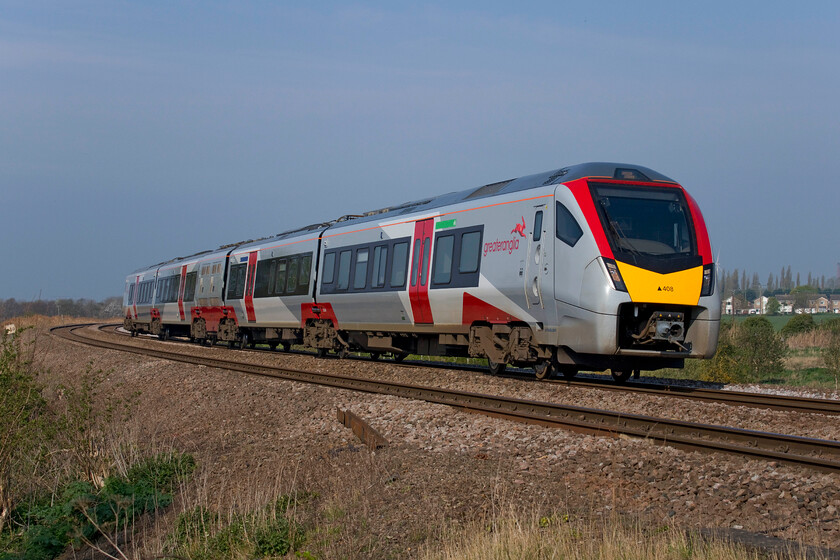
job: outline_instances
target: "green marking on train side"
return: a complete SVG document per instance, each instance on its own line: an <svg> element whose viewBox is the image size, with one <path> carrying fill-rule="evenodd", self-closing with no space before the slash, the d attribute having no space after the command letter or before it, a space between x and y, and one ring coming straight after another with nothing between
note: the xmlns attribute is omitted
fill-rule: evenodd
<svg viewBox="0 0 840 560"><path fill-rule="evenodd" d="M445 229L455 227L456 223L456 219L446 220L440 221L435 224L435 230Z"/></svg>

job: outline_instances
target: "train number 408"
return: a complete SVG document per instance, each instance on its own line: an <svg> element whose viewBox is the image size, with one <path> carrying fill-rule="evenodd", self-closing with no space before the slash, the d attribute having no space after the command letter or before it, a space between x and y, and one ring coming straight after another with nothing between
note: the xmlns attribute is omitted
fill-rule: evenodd
<svg viewBox="0 0 840 560"><path fill-rule="evenodd" d="M672 286L661 286L658 291L673 292L674 292L674 287Z"/></svg>

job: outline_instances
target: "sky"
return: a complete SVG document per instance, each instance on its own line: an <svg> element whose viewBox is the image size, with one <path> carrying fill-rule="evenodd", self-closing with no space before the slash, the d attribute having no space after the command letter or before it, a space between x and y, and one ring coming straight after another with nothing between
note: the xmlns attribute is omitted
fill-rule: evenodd
<svg viewBox="0 0 840 560"><path fill-rule="evenodd" d="M704 213L718 266L766 276L790 265L794 273L835 276L840 255L840 180L836 171L840 149L840 2L709 1L587 2L322 2L0 1L0 299L104 298L122 294L125 276L140 267L236 241L265 236L344 215L590 161L628 162L650 167L678 181L694 196Z"/></svg>

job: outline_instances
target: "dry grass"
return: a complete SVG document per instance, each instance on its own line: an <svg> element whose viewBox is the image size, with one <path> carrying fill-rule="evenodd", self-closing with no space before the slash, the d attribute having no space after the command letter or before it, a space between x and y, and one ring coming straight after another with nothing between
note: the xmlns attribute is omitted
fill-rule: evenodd
<svg viewBox="0 0 840 560"><path fill-rule="evenodd" d="M831 333L824 329L815 329L809 332L801 333L791 336L786 339L788 346L791 350L798 350L817 349L827 347L830 343L831 337Z"/></svg>
<svg viewBox="0 0 840 560"><path fill-rule="evenodd" d="M511 559L536 560L586 560L595 558L603 560L674 560L681 559L714 560L805 559L805 554L796 552L770 553L747 550L744 546L718 540L710 540L668 525L648 530L636 522L615 515L599 523L588 520L578 520L564 516L537 517L526 512L509 511L507 516L490 526L473 525L465 529L448 533L427 548L420 557L424 560L504 560Z"/></svg>

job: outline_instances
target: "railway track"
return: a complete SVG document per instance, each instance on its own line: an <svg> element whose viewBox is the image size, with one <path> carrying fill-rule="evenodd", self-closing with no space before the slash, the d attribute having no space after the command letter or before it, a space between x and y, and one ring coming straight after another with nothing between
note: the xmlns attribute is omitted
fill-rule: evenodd
<svg viewBox="0 0 840 560"><path fill-rule="evenodd" d="M187 355L168 349L145 348L126 343L98 338L88 325L70 325L51 329L55 336L97 347L134 353L163 359L224 369L255 375L305 382L349 390L389 395L447 405L469 411L512 420L596 435L634 437L687 450L724 452L751 458L769 460L831 472L840 472L840 442L696 423L565 405L375 380L342 375L244 363L223 358Z"/></svg>

